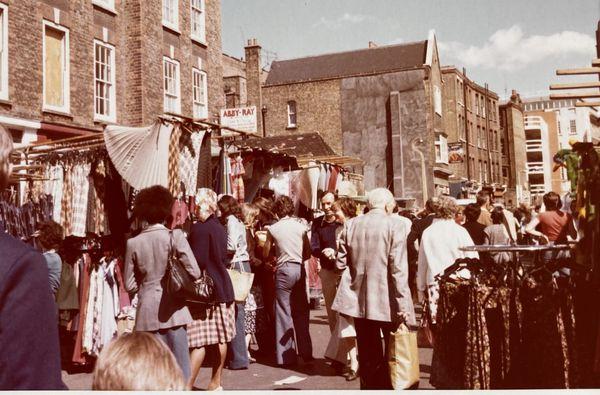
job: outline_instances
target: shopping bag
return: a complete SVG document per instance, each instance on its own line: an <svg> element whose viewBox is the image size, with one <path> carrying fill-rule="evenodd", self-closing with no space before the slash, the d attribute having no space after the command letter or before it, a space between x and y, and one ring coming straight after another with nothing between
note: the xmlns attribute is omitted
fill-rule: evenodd
<svg viewBox="0 0 600 395"><path fill-rule="evenodd" d="M234 297L236 302L245 302L252 286L254 277L254 273L244 272L239 270L231 269L227 269L229 276L230 276L234 291Z"/></svg>
<svg viewBox="0 0 600 395"><path fill-rule="evenodd" d="M427 304L426 303L421 317L421 321L417 333L417 343L419 348L433 348L434 344L434 339L431 327L428 310Z"/></svg>
<svg viewBox="0 0 600 395"><path fill-rule="evenodd" d="M388 361L391 381L394 389L407 389L419 382L420 373L419 368L419 362L417 342L417 333L410 330L405 324L401 324L396 331L390 334L390 339L388 347Z"/></svg>

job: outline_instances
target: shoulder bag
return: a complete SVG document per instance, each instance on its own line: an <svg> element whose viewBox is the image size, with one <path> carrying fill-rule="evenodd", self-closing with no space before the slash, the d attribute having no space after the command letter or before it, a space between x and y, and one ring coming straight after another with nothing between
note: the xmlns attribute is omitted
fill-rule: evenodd
<svg viewBox="0 0 600 395"><path fill-rule="evenodd" d="M214 290L214 283L212 278L207 274L205 270L201 270L201 277L195 281L187 271L181 262L173 245L173 233L171 230L170 235L169 255L168 255L167 266L164 277L164 288L168 294L172 295L178 298L184 299L188 302L193 303L213 304L215 299Z"/></svg>

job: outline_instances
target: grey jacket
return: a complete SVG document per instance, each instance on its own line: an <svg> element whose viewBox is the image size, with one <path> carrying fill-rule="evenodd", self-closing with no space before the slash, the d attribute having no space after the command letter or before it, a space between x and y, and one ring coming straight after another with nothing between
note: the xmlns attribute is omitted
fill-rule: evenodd
<svg viewBox="0 0 600 395"><path fill-rule="evenodd" d="M161 225L154 225L141 232L138 236L128 240L125 258L125 280L127 292L138 293L138 304L135 327L136 331L155 331L185 325L193 321L188 309L184 302L173 298L164 293L161 281L165 273L170 242L170 234L168 229ZM173 230L173 244L186 270L195 278L200 278L200 270L193 253L182 231Z"/></svg>
<svg viewBox="0 0 600 395"><path fill-rule="evenodd" d="M408 270L406 241L410 230L403 221L387 214L382 209L373 209L366 214L355 218L347 222L341 235L336 264L339 270L347 268L342 277L332 309L349 316L387 322L391 322L399 311L408 314L407 324L416 325L414 308L408 282Z"/></svg>

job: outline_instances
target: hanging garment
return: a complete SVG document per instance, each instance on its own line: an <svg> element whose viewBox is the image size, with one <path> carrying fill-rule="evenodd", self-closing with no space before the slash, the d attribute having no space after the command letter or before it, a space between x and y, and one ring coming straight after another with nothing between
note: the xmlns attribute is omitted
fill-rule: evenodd
<svg viewBox="0 0 600 395"><path fill-rule="evenodd" d="M172 229L176 228L176 227L184 225L189 215L188 207L184 201L178 199L174 201L172 209L172 220L170 224L169 223L169 228Z"/></svg>
<svg viewBox="0 0 600 395"><path fill-rule="evenodd" d="M75 345L73 353L72 362L80 364L84 364L88 362L87 358L83 351L83 340L88 312L88 303L90 287L90 282L91 260L88 254L84 254L76 264L80 266L79 286L80 296L80 310L77 325L77 333Z"/></svg>
<svg viewBox="0 0 600 395"><path fill-rule="evenodd" d="M72 210L71 214L72 218L70 225L71 225L71 232L66 234L81 237L86 237L86 226L88 206L88 201L89 181L88 177L91 167L89 163L81 163L73 166L72 170L73 174L71 179L72 185L73 197Z"/></svg>
<svg viewBox="0 0 600 395"><path fill-rule="evenodd" d="M64 191L62 196L61 207L61 212L60 223L63 228L65 236L72 235L72 225L73 183L72 181L73 177L73 164L64 164Z"/></svg>
<svg viewBox="0 0 600 395"><path fill-rule="evenodd" d="M212 172L211 159L212 154L211 151L211 134L209 129L203 136L200 151L199 159L198 163L198 167L196 187L193 191L193 195L200 188L213 188Z"/></svg>
<svg viewBox="0 0 600 395"><path fill-rule="evenodd" d="M339 170L336 166L332 166L331 169L331 176L330 176L328 184L327 189L328 192L335 193L337 186Z"/></svg>
<svg viewBox="0 0 600 395"><path fill-rule="evenodd" d="M322 192L326 192L327 187L326 180L327 175L327 171L324 164L320 164L319 167L319 171L318 190Z"/></svg>
<svg viewBox="0 0 600 395"><path fill-rule="evenodd" d="M181 150L179 164L179 176L185 187L186 193L189 196L193 196L197 190L198 169L199 167L201 147L205 132L200 132L192 133L190 137L191 145L185 145ZM185 131L182 136L187 134Z"/></svg>
<svg viewBox="0 0 600 395"><path fill-rule="evenodd" d="M179 150L179 141L182 132L179 123L174 128L170 136L169 145L168 175L168 187L170 191L173 196L179 196L180 191L179 164L180 153Z"/></svg>
<svg viewBox="0 0 600 395"><path fill-rule="evenodd" d="M88 307L84 327L82 350L90 356L98 356L100 349L101 319L104 291L104 279L102 267L99 265L92 269L90 276L90 283L89 294L87 302Z"/></svg>
<svg viewBox="0 0 600 395"><path fill-rule="evenodd" d="M124 260L118 259L114 269L116 280L117 280L119 296L119 312L123 312L126 308L131 306L131 302L130 300L129 293L127 292L125 283L123 278L124 266Z"/></svg>
<svg viewBox="0 0 600 395"><path fill-rule="evenodd" d="M245 192L243 176L245 175L245 170L241 156L237 156L237 157L231 160L231 175L232 195L239 203L243 203L245 199Z"/></svg>
<svg viewBox="0 0 600 395"><path fill-rule="evenodd" d="M59 222L61 221L62 198L63 194L63 186L64 170L62 166L58 165L53 165L48 167L46 175L49 180L46 182L45 193L52 195L54 204L53 209L53 214L52 216L54 221Z"/></svg>
<svg viewBox="0 0 600 395"><path fill-rule="evenodd" d="M112 339L117 335L117 317L120 311L119 296L119 292L115 274L116 258L109 262L102 257L100 264L102 268L101 273L103 276L103 292L102 301L100 337L99 350L102 350L105 345L109 344Z"/></svg>
<svg viewBox="0 0 600 395"><path fill-rule="evenodd" d="M169 188L169 156L170 138L174 128L172 123L163 124L160 120L151 126L135 128L118 126L106 126L104 136L107 151L112 163L122 177L135 189L140 190L155 185L160 185Z"/></svg>

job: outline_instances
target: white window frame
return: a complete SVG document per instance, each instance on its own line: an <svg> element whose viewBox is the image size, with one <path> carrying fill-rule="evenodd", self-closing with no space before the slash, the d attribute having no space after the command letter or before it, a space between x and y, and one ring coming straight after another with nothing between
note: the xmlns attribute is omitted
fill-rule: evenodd
<svg viewBox="0 0 600 395"><path fill-rule="evenodd" d="M190 0L190 19L191 37L192 39L206 45L206 21L205 0ZM201 29L200 34L194 33L195 19L195 15L200 14L199 18L200 18L199 24ZM198 2L199 6L195 5L194 2Z"/></svg>
<svg viewBox="0 0 600 395"><path fill-rule="evenodd" d="M94 66L94 121L116 122L116 72L115 61L116 51L114 46L99 40L93 40ZM96 90L96 85L97 81L96 74L96 65L97 61L96 56L96 46L104 47L110 50L110 57L108 66L110 67L110 79L107 81L101 81L110 85L108 105L109 115L99 114L97 111L96 105L97 101Z"/></svg>
<svg viewBox="0 0 600 395"><path fill-rule="evenodd" d="M115 11L115 0L92 0L92 4L112 12L114 13Z"/></svg>
<svg viewBox="0 0 600 395"><path fill-rule="evenodd" d="M192 70L192 88L193 110L193 117L197 119L204 119L208 118L208 110L207 73L199 69L194 67ZM199 75L201 79L203 92L204 92L204 102L197 100L196 90L199 86L196 85L196 75ZM204 108L201 113L196 111L197 106L203 106Z"/></svg>
<svg viewBox="0 0 600 395"><path fill-rule="evenodd" d="M572 135L576 135L577 133L577 124L576 119L570 119L569 122L569 134ZM575 126L574 128L572 127Z"/></svg>
<svg viewBox="0 0 600 395"><path fill-rule="evenodd" d="M43 81L42 104L42 109L45 111L54 111L69 114L70 112L70 52L69 29L47 20L43 20L42 39L42 52L43 57L42 62L42 77ZM64 32L63 49L64 54L63 59L63 73L64 71L63 85L64 103L62 107L45 104L46 95L45 76L46 60L45 43L46 29L47 27Z"/></svg>
<svg viewBox="0 0 600 395"><path fill-rule="evenodd" d="M180 63L176 60L163 55L163 76L162 74L163 82L163 111L166 113L171 112L169 113L181 114L181 91L180 68ZM167 92L165 85L166 73L166 64L170 64L175 66L174 78L175 82L176 92L175 94ZM177 107L173 109L167 107L167 97L175 97L175 107Z"/></svg>
<svg viewBox="0 0 600 395"><path fill-rule="evenodd" d="M297 127L297 102L293 100L289 100L291 101L288 101L286 106L287 108L287 128L295 128ZM291 116L293 115L295 116L295 120L296 122L292 123L291 120ZM291 109L291 105L293 103L294 110L292 113Z"/></svg>
<svg viewBox="0 0 600 395"><path fill-rule="evenodd" d="M166 27L179 32L179 0L162 0L162 24ZM167 2L173 6L173 13L174 18L171 20L166 19L165 11Z"/></svg>
<svg viewBox="0 0 600 395"><path fill-rule="evenodd" d="M8 58L9 54L8 41L8 6L4 4L0 3L0 10L2 13L1 17L2 23L2 41L1 39L2 51L0 57L0 100L9 100L9 88L8 84L9 78L9 65Z"/></svg>
<svg viewBox="0 0 600 395"><path fill-rule="evenodd" d="M447 138L441 135L439 135L435 142L436 152L436 163L441 163L448 164L449 159L448 154L448 149ZM439 156L438 154L439 151Z"/></svg>

